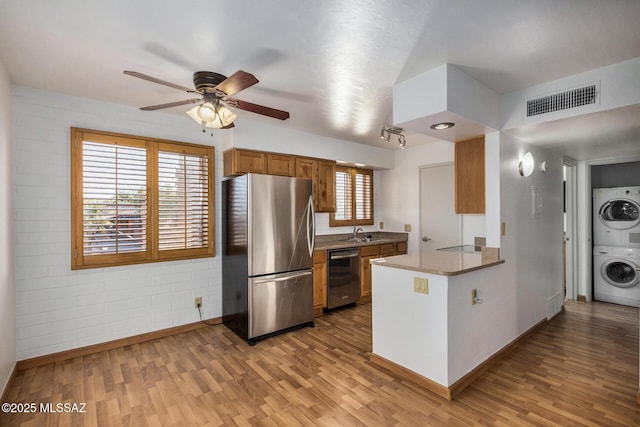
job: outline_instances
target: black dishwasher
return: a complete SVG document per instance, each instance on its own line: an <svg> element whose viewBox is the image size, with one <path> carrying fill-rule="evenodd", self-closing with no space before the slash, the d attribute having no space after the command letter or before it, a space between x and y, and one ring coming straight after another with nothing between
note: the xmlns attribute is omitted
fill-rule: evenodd
<svg viewBox="0 0 640 427"><path fill-rule="evenodd" d="M327 309L331 309L355 303L360 299L360 257L358 248L328 250L327 295Z"/></svg>

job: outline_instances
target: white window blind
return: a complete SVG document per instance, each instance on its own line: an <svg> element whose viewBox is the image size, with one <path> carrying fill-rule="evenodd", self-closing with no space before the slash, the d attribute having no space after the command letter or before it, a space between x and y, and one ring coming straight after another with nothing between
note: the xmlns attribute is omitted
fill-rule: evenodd
<svg viewBox="0 0 640 427"><path fill-rule="evenodd" d="M208 210L210 201L208 195L208 158L204 156L160 151L158 155L158 172L159 194L158 208L159 228L159 251L168 250L208 247L209 224Z"/></svg>
<svg viewBox="0 0 640 427"><path fill-rule="evenodd" d="M147 207L146 149L140 148L96 143L84 141L82 149L83 185L82 207L83 211L83 255L86 256L140 252L146 251Z"/></svg>
<svg viewBox="0 0 640 427"><path fill-rule="evenodd" d="M355 214L356 221L366 221L371 220L373 224L373 192L372 175L369 173L363 173L356 170L355 173L355 206L356 216Z"/></svg>
<svg viewBox="0 0 640 427"><path fill-rule="evenodd" d="M348 221L352 220L352 190L351 173L347 170L336 170L336 180L335 184L336 188L336 210L334 216L335 220L340 221Z"/></svg>

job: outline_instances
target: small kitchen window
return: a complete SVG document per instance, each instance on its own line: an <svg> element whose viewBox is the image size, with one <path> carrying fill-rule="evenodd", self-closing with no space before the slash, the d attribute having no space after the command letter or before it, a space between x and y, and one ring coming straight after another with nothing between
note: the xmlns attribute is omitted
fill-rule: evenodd
<svg viewBox="0 0 640 427"><path fill-rule="evenodd" d="M205 146L97 131L71 128L72 269L79 269L214 256L214 147Z"/></svg>
<svg viewBox="0 0 640 427"><path fill-rule="evenodd" d="M373 200L373 171L368 169L350 168L339 166L336 169L336 177L335 181L336 191L336 211L330 214L330 226L370 225L374 225Z"/></svg>

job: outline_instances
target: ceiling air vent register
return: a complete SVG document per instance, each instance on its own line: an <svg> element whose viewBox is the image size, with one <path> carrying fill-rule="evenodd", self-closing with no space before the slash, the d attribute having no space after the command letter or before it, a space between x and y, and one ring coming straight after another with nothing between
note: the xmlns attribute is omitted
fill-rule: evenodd
<svg viewBox="0 0 640 427"><path fill-rule="evenodd" d="M591 84L587 86L561 92L535 99L527 100L527 117L583 106L591 104L596 104L598 96L599 89L597 84Z"/></svg>

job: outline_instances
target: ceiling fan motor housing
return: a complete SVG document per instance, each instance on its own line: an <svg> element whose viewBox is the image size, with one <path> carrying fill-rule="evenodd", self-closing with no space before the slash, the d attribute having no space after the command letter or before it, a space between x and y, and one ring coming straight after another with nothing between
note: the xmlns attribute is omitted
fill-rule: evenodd
<svg viewBox="0 0 640 427"><path fill-rule="evenodd" d="M202 93L210 92L214 92L214 88L222 82L228 78L224 75L213 72L207 71L198 71L193 74L193 80L196 91Z"/></svg>

